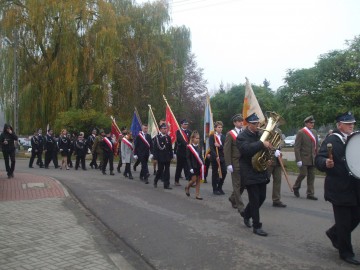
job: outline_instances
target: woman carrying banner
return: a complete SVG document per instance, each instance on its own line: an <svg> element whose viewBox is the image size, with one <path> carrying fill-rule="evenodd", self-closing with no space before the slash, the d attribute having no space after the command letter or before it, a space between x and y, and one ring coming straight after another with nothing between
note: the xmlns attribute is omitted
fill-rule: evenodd
<svg viewBox="0 0 360 270"><path fill-rule="evenodd" d="M186 157L187 163L189 170L190 176L190 180L185 189L186 196L190 196L190 187L196 183L196 200L201 200L204 198L200 197L200 180L204 178L205 169L204 162L202 157L200 145L199 146L200 136L197 131L193 131L190 137L190 142L187 146L186 153Z"/></svg>

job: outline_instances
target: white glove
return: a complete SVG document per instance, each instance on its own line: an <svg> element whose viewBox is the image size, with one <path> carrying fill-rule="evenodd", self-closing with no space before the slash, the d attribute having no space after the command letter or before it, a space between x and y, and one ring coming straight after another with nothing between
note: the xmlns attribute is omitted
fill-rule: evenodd
<svg viewBox="0 0 360 270"><path fill-rule="evenodd" d="M150 154L149 159L153 159L153 154Z"/></svg>
<svg viewBox="0 0 360 270"><path fill-rule="evenodd" d="M275 157L277 158L281 155L281 151L280 150L276 150L275 153Z"/></svg>
<svg viewBox="0 0 360 270"><path fill-rule="evenodd" d="M232 165L228 165L227 167L227 171L231 173L233 173L233 166Z"/></svg>
<svg viewBox="0 0 360 270"><path fill-rule="evenodd" d="M296 164L297 164L298 168L302 167L302 161L298 161Z"/></svg>
<svg viewBox="0 0 360 270"><path fill-rule="evenodd" d="M139 156L135 155L133 156L136 161L138 158L138 157Z"/></svg>
<svg viewBox="0 0 360 270"><path fill-rule="evenodd" d="M194 170L192 169L190 169L190 173L193 174L194 172Z"/></svg>

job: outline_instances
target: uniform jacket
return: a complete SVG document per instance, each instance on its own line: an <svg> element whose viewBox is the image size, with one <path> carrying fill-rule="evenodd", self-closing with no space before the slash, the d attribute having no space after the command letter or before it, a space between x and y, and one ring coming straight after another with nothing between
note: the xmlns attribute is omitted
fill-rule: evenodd
<svg viewBox="0 0 360 270"><path fill-rule="evenodd" d="M44 149L45 150L50 152L58 150L57 149L56 141L54 137L49 135L48 133L45 138Z"/></svg>
<svg viewBox="0 0 360 270"><path fill-rule="evenodd" d="M39 135L35 135L31 138L31 142L32 152L38 152L42 150L43 148L42 143L44 142L41 139Z"/></svg>
<svg viewBox="0 0 360 270"><path fill-rule="evenodd" d="M60 151L62 150L63 153L68 153L72 147L71 144L71 142L69 138L65 136L60 136L59 139L58 143Z"/></svg>
<svg viewBox="0 0 360 270"><path fill-rule="evenodd" d="M87 141L83 139L82 140L78 139L74 142L74 151L77 156L81 157L85 157L87 153Z"/></svg>
<svg viewBox="0 0 360 270"><path fill-rule="evenodd" d="M161 133L154 138L154 148L153 146L154 151L153 156L154 154L154 159L160 162L169 162L171 161L173 157L173 153L171 141L171 137L168 135L163 136Z"/></svg>
<svg viewBox="0 0 360 270"><path fill-rule="evenodd" d="M145 134L145 138L148 143L149 143L150 147L144 142L142 138L140 138L142 132L141 130L138 136L136 136L136 137L134 145L134 155L136 155L141 158L144 157L148 158L152 150L152 142L151 135L149 134Z"/></svg>
<svg viewBox="0 0 360 270"><path fill-rule="evenodd" d="M87 146L90 151L92 151L92 147L96 138L96 136L95 136L92 134L91 134L86 141L87 141Z"/></svg>
<svg viewBox="0 0 360 270"><path fill-rule="evenodd" d="M92 148L92 152L94 153L101 154L103 153L103 150L101 146L101 142L103 141L103 136L99 135L95 138Z"/></svg>
<svg viewBox="0 0 360 270"><path fill-rule="evenodd" d="M311 166L313 166L315 157L318 150L318 141L317 132L313 129L311 129L316 141L316 147L314 150L314 144L310 137L301 129L302 130L299 130L296 136L294 148L296 162L301 161L302 161L302 165Z"/></svg>
<svg viewBox="0 0 360 270"><path fill-rule="evenodd" d="M121 158L123 163L130 163L132 158L133 152L131 149L128 145L124 143L123 138L121 141L121 148L120 146L121 152ZM132 141L128 141L132 144L133 147L133 145Z"/></svg>
<svg viewBox="0 0 360 270"><path fill-rule="evenodd" d="M114 152L115 148L114 150L114 144L111 137L104 137L100 143L100 145L102 149L104 154L106 153L111 154L111 153L114 154L113 150ZM105 138L107 138L111 145L110 147L107 143L106 144Z"/></svg>
<svg viewBox="0 0 360 270"><path fill-rule="evenodd" d="M195 174L199 174L200 172L201 166L198 161L194 154L193 154L189 148L188 146L186 149L186 158L189 170L192 169L193 169ZM194 147L203 163L204 165L204 162L201 151L201 147L198 145L199 146L191 145Z"/></svg>
<svg viewBox="0 0 360 270"><path fill-rule="evenodd" d="M233 139L233 138L229 131L226 135L224 147L224 149L225 165L227 166L232 165L234 170L239 170L240 166L239 164L240 154L239 150L237 147L236 143L236 139ZM236 129L233 129L237 135L239 135L236 133Z"/></svg>
<svg viewBox="0 0 360 270"><path fill-rule="evenodd" d="M176 142L174 151L178 158L179 157L186 157L187 145L189 141L191 135L191 131L186 129L187 130L182 130L184 135L187 137L187 141L185 141L183 135L182 135L180 130L177 130L176 133Z"/></svg>
<svg viewBox="0 0 360 270"><path fill-rule="evenodd" d="M260 140L260 136L259 132L253 133L247 128L237 136L237 146L241 155L239 160L240 168L240 172L241 178L244 184L245 185L249 185L265 183L269 181L268 178L267 171L262 172L258 172L254 170L251 162L252 158L256 153L264 148L263 144Z"/></svg>
<svg viewBox="0 0 360 270"><path fill-rule="evenodd" d="M210 150L211 160L214 161L216 160L217 154L215 144L215 139L213 134L209 136L209 142ZM222 133L221 136L221 140L222 144L218 148L218 152L220 160L221 163L225 162L224 151L225 137Z"/></svg>
<svg viewBox="0 0 360 270"><path fill-rule="evenodd" d="M15 151L15 141L19 140L18 139L17 135L14 132L11 134L6 131L5 127L4 125L4 130L0 136L0 143L2 147L2 151L7 153ZM7 140L8 144L4 144L4 141Z"/></svg>
<svg viewBox="0 0 360 270"><path fill-rule="evenodd" d="M348 206L352 206L359 205L360 181L349 175L349 172L346 167L345 156L345 145L341 139L336 135L332 134L327 137L322 144L319 152L315 160L316 167L321 171L326 172L325 185L324 184L325 191L324 195L325 199L335 205ZM333 147L333 152L334 168L326 168L326 159L328 158L327 143L331 143ZM333 132L343 136L339 130L335 129Z"/></svg>

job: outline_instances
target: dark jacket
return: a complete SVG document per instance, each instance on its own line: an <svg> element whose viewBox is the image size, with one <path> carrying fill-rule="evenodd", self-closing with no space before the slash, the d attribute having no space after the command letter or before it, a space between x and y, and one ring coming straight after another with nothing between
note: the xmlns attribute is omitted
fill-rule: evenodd
<svg viewBox="0 0 360 270"><path fill-rule="evenodd" d="M345 156L345 149L346 147L343 141L334 133L342 135L338 129L335 129L332 135L328 136L321 145L320 150L315 159L315 166L321 171L326 172L325 185L324 184L325 191L324 195L325 199L335 205L352 206L359 205L359 201L360 181L349 175L349 172L346 167ZM326 168L326 160L328 157L327 144L332 143L333 152L334 168Z"/></svg>
<svg viewBox="0 0 360 270"><path fill-rule="evenodd" d="M164 135L158 134L154 139L154 148L153 146L154 151L153 156L154 154L154 159L160 162L169 162L171 161L173 157L173 153L171 141L171 137L168 135L162 136Z"/></svg>
<svg viewBox="0 0 360 270"><path fill-rule="evenodd" d="M213 134L209 136L209 142L211 158L211 159L214 163L217 157L217 154L215 145L215 141L214 134ZM221 163L225 162L224 151L225 137L222 133L221 136L221 140L222 144L218 148L218 153L220 160Z"/></svg>
<svg viewBox="0 0 360 270"><path fill-rule="evenodd" d="M150 147L144 142L142 138L140 138L142 132L140 132L138 136L137 135L134 144L134 155L136 155L141 158L144 157L148 158L153 147L152 146L152 140L150 134L145 134L145 138L148 143L149 143Z"/></svg>
<svg viewBox="0 0 360 270"><path fill-rule="evenodd" d="M174 151L178 158L179 157L186 157L187 145L189 141L191 135L191 131L189 130L182 130L184 135L187 139L187 141L186 142L181 132L181 130L177 130L176 133L176 140L175 147Z"/></svg>
<svg viewBox="0 0 360 270"><path fill-rule="evenodd" d="M82 139L83 140L77 139L74 143L74 149L75 155L79 156L80 157L85 157L87 153L87 144L86 140Z"/></svg>
<svg viewBox="0 0 360 270"><path fill-rule="evenodd" d="M103 153L112 154L110 153L114 154L114 145L112 141L112 138L110 137L104 137L104 138L100 143L102 150L103 148ZM111 145L108 145L108 144L105 139L106 138L107 138Z"/></svg>
<svg viewBox="0 0 360 270"><path fill-rule="evenodd" d="M12 127L10 125L6 124L4 125L4 129L1 135L0 136L0 143L2 147L2 151L7 153L15 151L15 143L18 139L17 135L14 132L10 134L7 130L9 128L13 131ZM4 144L5 139L8 143L6 144Z"/></svg>
<svg viewBox="0 0 360 270"><path fill-rule="evenodd" d="M194 170L194 174L200 174L201 164L199 164L198 160L194 154L193 154L189 148L190 147L187 147L186 152L186 157L189 170L192 169ZM200 146L195 146L193 145L194 148L197 152L199 156L203 163L204 165L204 161L202 155Z"/></svg>
<svg viewBox="0 0 360 270"><path fill-rule="evenodd" d="M57 143L54 137L48 134L47 134L45 138L44 150L51 152L56 151L57 149Z"/></svg>
<svg viewBox="0 0 360 270"><path fill-rule="evenodd" d="M265 183L269 181L268 176L266 171L262 172L258 172L254 170L251 161L253 156L258 152L264 148L263 142L259 141L261 136L259 132L253 133L247 128L238 135L236 143L241 155L239 160L240 166L240 172L241 178L244 184L245 185L249 185Z"/></svg>
<svg viewBox="0 0 360 270"><path fill-rule="evenodd" d="M59 138L58 145L61 152L65 153L69 153L71 148L72 148L70 139L66 136L60 136Z"/></svg>
<svg viewBox="0 0 360 270"><path fill-rule="evenodd" d="M35 135L31 138L31 142L32 152L39 152L43 150L43 142L41 134L39 137L39 135Z"/></svg>

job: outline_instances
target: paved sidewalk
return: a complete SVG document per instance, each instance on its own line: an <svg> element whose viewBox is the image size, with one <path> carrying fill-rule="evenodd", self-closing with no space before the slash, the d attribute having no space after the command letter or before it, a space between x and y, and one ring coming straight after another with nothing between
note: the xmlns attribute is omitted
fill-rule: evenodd
<svg viewBox="0 0 360 270"><path fill-rule="evenodd" d="M28 270L75 269L98 270L133 269L118 253L108 253L103 243L99 243L95 240L101 237L96 228L89 229L89 220L83 211L79 211L79 207L59 182L52 178L24 173L16 173L14 178L8 180L5 174L1 172L0 177L0 270Z"/></svg>

